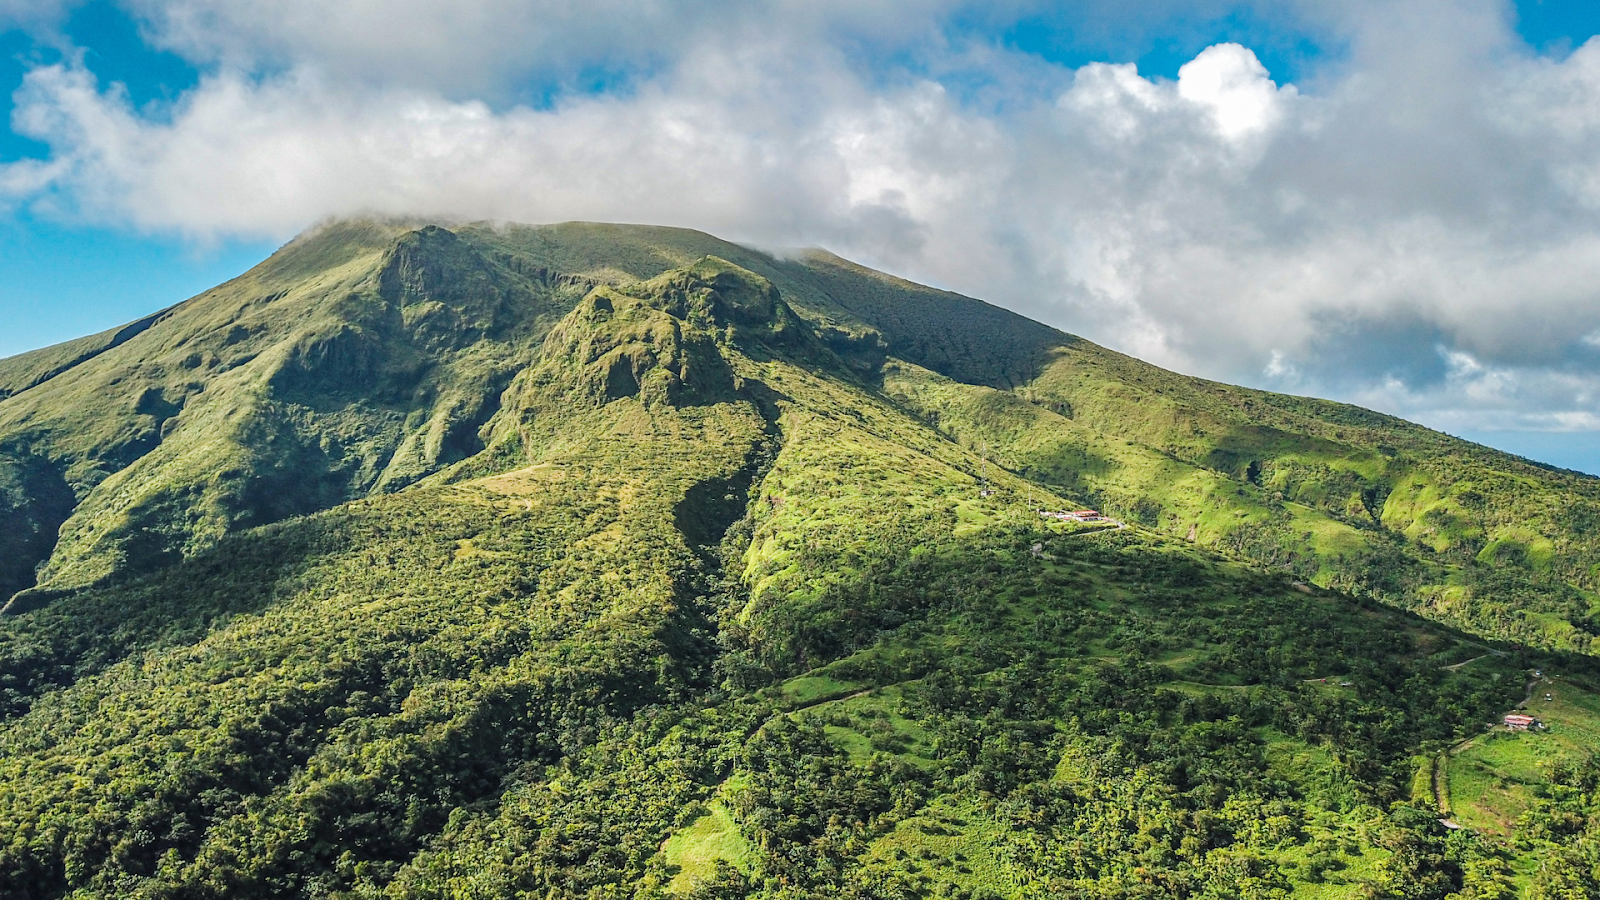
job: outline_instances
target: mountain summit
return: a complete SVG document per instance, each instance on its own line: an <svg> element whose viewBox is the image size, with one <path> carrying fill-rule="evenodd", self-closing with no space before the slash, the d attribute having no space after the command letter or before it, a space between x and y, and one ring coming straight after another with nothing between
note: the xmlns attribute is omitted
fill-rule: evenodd
<svg viewBox="0 0 1600 900"><path fill-rule="evenodd" d="M824 897L961 897L1508 896L1536 863L1581 887L1595 840L1594 760L1556 738L1600 725L1591 639L1600 629L1600 480L1537 465L1361 408L1222 385L1165 371L979 301L909 283L815 250L777 257L688 230L618 225L456 225L357 220L308 231L239 279L122 328L0 362L0 785L0 895L23 897ZM1555 667L1548 732L1518 729L1543 769L1493 757L1482 724L1532 700ZM1478 751L1507 788L1497 795L1463 774Z"/></svg>

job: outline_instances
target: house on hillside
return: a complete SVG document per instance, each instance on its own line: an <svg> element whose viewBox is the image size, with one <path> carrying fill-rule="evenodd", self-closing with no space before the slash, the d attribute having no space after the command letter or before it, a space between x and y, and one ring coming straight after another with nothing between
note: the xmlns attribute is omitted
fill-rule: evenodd
<svg viewBox="0 0 1600 900"><path fill-rule="evenodd" d="M1528 715L1512 713L1504 716L1503 723L1511 731L1523 731L1538 727L1540 723L1536 718Z"/></svg>

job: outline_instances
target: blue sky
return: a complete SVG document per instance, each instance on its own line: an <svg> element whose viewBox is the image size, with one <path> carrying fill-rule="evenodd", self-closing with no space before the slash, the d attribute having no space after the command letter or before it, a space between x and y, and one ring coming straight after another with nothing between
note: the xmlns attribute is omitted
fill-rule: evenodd
<svg viewBox="0 0 1600 900"><path fill-rule="evenodd" d="M1600 3L1470 0L1257 3L1157 0L1147 4L919 1L809 4L665 2L643 7L603 0L579 12L540 0L398 1L376 16L368 5L286 0L269 8L236 0L0 0L0 90L9 112L0 152L0 356L111 327L233 277L319 218L374 210L542 221L573 218L666 222L769 245L819 244L886 269L985 298L1166 366L1225 380L1358 402L1554 464L1600 473L1600 247L1600 126L1600 41Z"/></svg>
<svg viewBox="0 0 1600 900"><path fill-rule="evenodd" d="M271 253L282 241L224 238L196 241L180 235L128 227L121 223L87 223L76 217L34 213L25 207L7 210L0 220L0 314L7 324L0 332L0 357L110 328L172 304L240 274ZM93 2L74 9L60 31L72 47L82 51L85 65L103 81L124 84L135 106L173 100L197 84L200 70L176 55L151 49L140 38L136 20L110 2ZM4 92L9 123L12 97L30 67L63 58L58 35L14 29L0 37L0 91ZM18 134L8 126L0 135L0 161L49 157L50 146Z"/></svg>

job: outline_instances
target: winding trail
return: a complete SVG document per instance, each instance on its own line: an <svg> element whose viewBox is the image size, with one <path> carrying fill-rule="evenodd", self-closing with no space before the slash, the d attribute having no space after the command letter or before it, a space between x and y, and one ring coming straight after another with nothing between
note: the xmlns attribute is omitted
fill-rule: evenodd
<svg viewBox="0 0 1600 900"><path fill-rule="evenodd" d="M799 705L788 708L785 712L792 714L814 708L825 704L855 699L866 696L874 692L878 688L869 688L851 693L842 693L827 695L807 701Z"/></svg>
<svg viewBox="0 0 1600 900"><path fill-rule="evenodd" d="M1445 818L1440 820L1448 825L1456 824L1449 818L1452 814L1441 785L1442 778L1451 750L1437 755L1431 760L1431 789L1435 802L1435 806ZM1442 786L1448 788L1447 784Z"/></svg>
<svg viewBox="0 0 1600 900"><path fill-rule="evenodd" d="M1075 531L1064 536L1071 537L1087 536L1113 531L1125 530L1129 526L1119 521L1111 525L1097 528Z"/></svg>
<svg viewBox="0 0 1600 900"><path fill-rule="evenodd" d="M1545 679L1531 679L1526 686L1525 696L1522 702L1516 708L1524 709L1531 700L1534 692L1535 685Z"/></svg>
<svg viewBox="0 0 1600 900"><path fill-rule="evenodd" d="M1486 652L1478 656L1459 663L1439 667L1441 670L1450 671L1457 671L1465 666L1491 656L1502 657L1506 655L1504 651L1497 650L1485 647Z"/></svg>
<svg viewBox="0 0 1600 900"><path fill-rule="evenodd" d="M1492 654L1488 653L1472 658L1462 662L1450 665L1440 666L1441 670L1454 672L1469 664L1488 657Z"/></svg>

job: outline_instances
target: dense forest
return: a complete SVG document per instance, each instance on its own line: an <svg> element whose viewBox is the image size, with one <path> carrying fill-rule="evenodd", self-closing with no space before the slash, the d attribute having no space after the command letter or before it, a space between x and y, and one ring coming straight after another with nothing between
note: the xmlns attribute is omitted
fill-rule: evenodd
<svg viewBox="0 0 1600 900"><path fill-rule="evenodd" d="M0 362L0 752L0 896L23 898L1118 898L1583 898L1600 896L1600 664L1590 653L1600 575L1600 485L1353 407L1232 388L1164 372L992 307L865 270L817 251L777 258L688 231L580 224L545 227L342 221L301 237L242 278L125 328ZM1040 511L1102 508L1109 521L1056 521ZM1518 707L1542 720L1526 732L1496 725Z"/></svg>

